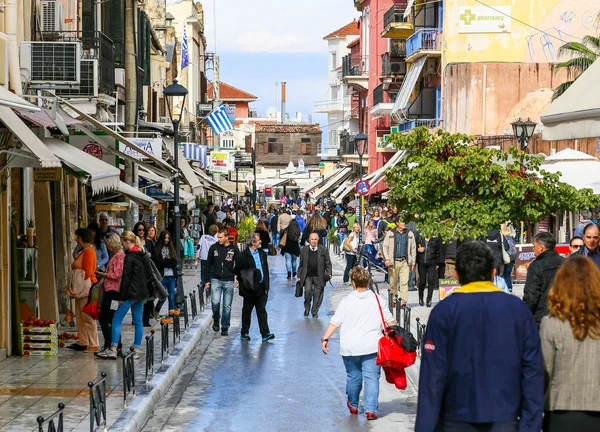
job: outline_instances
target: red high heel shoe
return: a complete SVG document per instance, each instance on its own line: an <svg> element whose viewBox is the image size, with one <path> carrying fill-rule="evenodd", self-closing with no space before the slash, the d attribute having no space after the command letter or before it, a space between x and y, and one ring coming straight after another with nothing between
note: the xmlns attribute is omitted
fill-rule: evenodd
<svg viewBox="0 0 600 432"><path fill-rule="evenodd" d="M349 400L347 400L347 406L351 414L354 415L358 414L358 409L352 407Z"/></svg>
<svg viewBox="0 0 600 432"><path fill-rule="evenodd" d="M377 419L377 415L375 413L371 412L368 412L364 415L366 415L367 420L375 420Z"/></svg>

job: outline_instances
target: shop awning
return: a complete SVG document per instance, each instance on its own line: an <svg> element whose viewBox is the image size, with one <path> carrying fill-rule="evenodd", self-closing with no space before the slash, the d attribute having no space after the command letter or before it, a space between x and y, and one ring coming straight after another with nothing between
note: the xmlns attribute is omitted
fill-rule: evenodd
<svg viewBox="0 0 600 432"><path fill-rule="evenodd" d="M406 119L406 111L410 97L413 91L427 58L426 56L420 58L412 64L412 66L408 71L396 98L391 113L392 120L399 123Z"/></svg>
<svg viewBox="0 0 600 432"><path fill-rule="evenodd" d="M153 182L165 193L169 191L172 185L171 180L167 178L161 176L152 171L147 169L143 167L140 167L138 172L140 176L145 178Z"/></svg>
<svg viewBox="0 0 600 432"><path fill-rule="evenodd" d="M600 159L582 152L571 149L565 149L546 158L541 164L539 169L552 173L560 173L560 181L579 189L589 188L594 190L594 194L599 192L597 187L600 182Z"/></svg>
<svg viewBox="0 0 600 432"><path fill-rule="evenodd" d="M34 154L33 158L38 160L41 166L45 168L56 167L62 167L61 161L55 155L29 128L9 107L0 105L0 120L17 138L21 142Z"/></svg>
<svg viewBox="0 0 600 432"><path fill-rule="evenodd" d="M352 174L352 167L345 167L330 177L325 184L314 192L311 198L316 200L320 197L329 193L339 186L341 182L346 181Z"/></svg>
<svg viewBox="0 0 600 432"><path fill-rule="evenodd" d="M372 177L368 178L370 183L372 189L373 188L378 179L383 176L384 177L388 170L394 166L402 159L408 154L406 150L400 150L395 153L384 165L381 169L377 170Z"/></svg>
<svg viewBox="0 0 600 432"><path fill-rule="evenodd" d="M189 193L181 189L179 191L179 195L180 203L183 204L187 205L188 209L189 210L195 208L195 201L196 199L195 195ZM170 193L174 195L175 191L174 185L173 187L172 185L170 192Z"/></svg>
<svg viewBox="0 0 600 432"><path fill-rule="evenodd" d="M542 139L550 141L559 140L591 138L600 137L600 87L597 82L600 78L600 61L595 61L564 93L554 101L541 117L543 125Z"/></svg>
<svg viewBox="0 0 600 432"><path fill-rule="evenodd" d="M404 18L407 18L410 14L412 9L413 3L414 5L415 0L408 0L405 11L404 12Z"/></svg>
<svg viewBox="0 0 600 432"><path fill-rule="evenodd" d="M85 120L115 139L132 149L138 152L150 160L157 164L158 167L169 172L175 172L175 169L161 158L159 158L136 145L128 139L106 126L94 118L85 113L81 110L63 99L60 99L60 102L81 116L81 118Z"/></svg>
<svg viewBox="0 0 600 432"><path fill-rule="evenodd" d="M213 191L222 193L225 196L230 196L231 194L229 191L209 178L206 174L199 170L194 168L192 168L197 176L199 177L204 184L204 187Z"/></svg>
<svg viewBox="0 0 600 432"><path fill-rule="evenodd" d="M51 109L45 108L38 112L32 112L21 109L15 109L18 116L31 122L39 127L48 128L56 128L60 129L64 136L69 134L65 126L72 126L83 123L82 122L73 118L67 114L61 109L54 114Z"/></svg>
<svg viewBox="0 0 600 432"><path fill-rule="evenodd" d="M195 172L187 160L184 155L183 148L179 147L178 163L179 167L184 179L192 189L194 195L198 195L202 193L202 185ZM171 138L163 138L165 145L170 156L172 161L174 160L174 140Z"/></svg>
<svg viewBox="0 0 600 432"><path fill-rule="evenodd" d="M66 165L89 181L93 195L104 192L118 189L120 183L120 171L119 169L104 162L67 143L54 138L44 138L43 142L47 147L55 155Z"/></svg>
<svg viewBox="0 0 600 432"><path fill-rule="evenodd" d="M1 86L0 87L0 106L32 112L38 112L42 109L37 106L32 104L21 97L11 92L7 89Z"/></svg>
<svg viewBox="0 0 600 432"><path fill-rule="evenodd" d="M121 181L120 181L117 187L117 191L128 197L140 205L150 207L157 204L157 201L152 198L141 191Z"/></svg>

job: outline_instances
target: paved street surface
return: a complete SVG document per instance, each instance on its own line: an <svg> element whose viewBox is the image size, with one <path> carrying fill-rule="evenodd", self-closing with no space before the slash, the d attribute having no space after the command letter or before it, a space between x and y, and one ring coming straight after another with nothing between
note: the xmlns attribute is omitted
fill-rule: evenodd
<svg viewBox="0 0 600 432"><path fill-rule="evenodd" d="M285 264L282 257L270 258L272 283L268 305L270 329L277 337L268 343L262 343L254 315L250 341L241 341L239 337L242 298L235 294L230 336L222 337L211 330L192 356L168 394L159 404L154 415L145 426L144 431L278 431L349 431L382 430L413 431L416 408L416 393L413 386L402 392L385 382L382 373L379 419L368 424L360 406L360 416L350 416L346 407L345 382L345 371L339 351L339 333L332 338L330 355L324 356L320 349L320 339L338 303L353 288L341 285L342 261L334 261L334 289L328 286L324 303L317 319L303 317L303 300L294 298L294 283L286 280Z"/></svg>

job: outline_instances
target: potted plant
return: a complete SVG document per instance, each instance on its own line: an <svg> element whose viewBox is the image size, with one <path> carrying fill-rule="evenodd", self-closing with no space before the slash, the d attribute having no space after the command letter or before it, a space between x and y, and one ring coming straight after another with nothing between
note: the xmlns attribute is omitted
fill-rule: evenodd
<svg viewBox="0 0 600 432"><path fill-rule="evenodd" d="M240 246L240 250L244 249L245 243L250 235L255 231L255 225L254 218L251 216L244 218L239 224L238 227L238 243Z"/></svg>
<svg viewBox="0 0 600 432"><path fill-rule="evenodd" d="M33 247L34 245L35 228L35 224L33 220L32 219L28 219L26 225L26 231L27 243L29 247Z"/></svg>

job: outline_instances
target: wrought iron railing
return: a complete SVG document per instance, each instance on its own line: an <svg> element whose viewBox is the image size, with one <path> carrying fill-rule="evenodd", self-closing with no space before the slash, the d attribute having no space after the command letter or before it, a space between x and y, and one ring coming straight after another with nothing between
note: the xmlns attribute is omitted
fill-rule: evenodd
<svg viewBox="0 0 600 432"><path fill-rule="evenodd" d="M50 416L46 418L40 416L36 419L38 424L38 432L64 432L64 426L63 417L65 405L62 402L58 404L58 410ZM45 427L47 429L44 431Z"/></svg>
<svg viewBox="0 0 600 432"><path fill-rule="evenodd" d="M107 375L106 372L102 372L99 380L95 382L89 382L88 385L90 391L89 408L90 428L90 432L94 432L99 428L106 430L107 420L106 389L106 379Z"/></svg>
<svg viewBox="0 0 600 432"><path fill-rule="evenodd" d="M380 103L384 103L384 91L383 84L381 84L373 90L373 104L374 106Z"/></svg>
<svg viewBox="0 0 600 432"><path fill-rule="evenodd" d="M404 23L408 22L408 19L404 17L406 6L404 5L393 5L384 15L384 29L387 29L391 24L396 23Z"/></svg>
<svg viewBox="0 0 600 432"><path fill-rule="evenodd" d="M167 321L171 319L162 319L161 322L161 361L163 364L165 360L169 355L169 326Z"/></svg>
<svg viewBox="0 0 600 432"><path fill-rule="evenodd" d="M155 352L154 354L155 331L150 329L150 335L145 336L146 344L145 371L146 384L149 384L150 380L154 373Z"/></svg>
<svg viewBox="0 0 600 432"><path fill-rule="evenodd" d="M406 74L406 62L402 59L394 58L388 53L384 53L382 56L382 76L402 76Z"/></svg>
<svg viewBox="0 0 600 432"><path fill-rule="evenodd" d="M421 354L425 343L424 335L425 336L426 325L420 323L420 318L416 317L416 327L417 343L417 347L419 354Z"/></svg>
<svg viewBox="0 0 600 432"><path fill-rule="evenodd" d="M189 296L190 298L191 309L192 317L192 321L195 321L197 316L198 316L198 306L196 302L196 290L192 290L192 291Z"/></svg>
<svg viewBox="0 0 600 432"><path fill-rule="evenodd" d="M342 77L353 76L367 76L369 68L368 60L369 61L368 56L364 56L351 54L342 58Z"/></svg>
<svg viewBox="0 0 600 432"><path fill-rule="evenodd" d="M186 332L189 327L189 318L187 300L188 300L188 296L184 296L183 308L184 328L184 332Z"/></svg>
<svg viewBox="0 0 600 432"><path fill-rule="evenodd" d="M171 316L173 320L172 327L173 325L173 346L174 346L181 340L181 336L180 319L179 310L174 310L172 315Z"/></svg>
<svg viewBox="0 0 600 432"><path fill-rule="evenodd" d="M390 53L391 57L396 58L402 58L406 57L406 39L391 39L390 42Z"/></svg>
<svg viewBox="0 0 600 432"><path fill-rule="evenodd" d="M134 399L136 394L135 381L135 367L134 360L135 352L133 348L130 348L130 352L126 354L121 354L122 360L122 366L123 388L124 405L127 406L127 402L128 396L132 395Z"/></svg>

